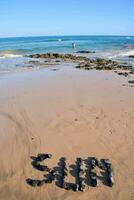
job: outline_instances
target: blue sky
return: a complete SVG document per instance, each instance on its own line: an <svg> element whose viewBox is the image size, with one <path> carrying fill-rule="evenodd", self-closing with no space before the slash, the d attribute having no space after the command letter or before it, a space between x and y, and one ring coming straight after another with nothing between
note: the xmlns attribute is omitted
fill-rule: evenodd
<svg viewBox="0 0 134 200"><path fill-rule="evenodd" d="M24 36L57 35L119 35L134 35L134 0L22 0L0 0L0 37Z"/></svg>

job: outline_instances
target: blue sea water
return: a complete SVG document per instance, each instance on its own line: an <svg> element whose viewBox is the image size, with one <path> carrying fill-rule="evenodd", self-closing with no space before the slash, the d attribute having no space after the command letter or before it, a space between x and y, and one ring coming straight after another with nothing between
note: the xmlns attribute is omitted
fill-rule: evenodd
<svg viewBox="0 0 134 200"><path fill-rule="evenodd" d="M31 37L9 38L0 38L0 71L10 71L11 69L15 69L21 67L23 62L26 60L25 55L33 54L38 53L52 52L65 53L74 53L80 50L88 50L97 52L93 55L97 57L102 57L110 59L116 59L124 61L129 61L133 64L134 61L127 56L132 55L134 54L134 36L48 36L50 37L44 36L40 36L42 37ZM76 43L76 47L74 50L72 47L72 43Z"/></svg>

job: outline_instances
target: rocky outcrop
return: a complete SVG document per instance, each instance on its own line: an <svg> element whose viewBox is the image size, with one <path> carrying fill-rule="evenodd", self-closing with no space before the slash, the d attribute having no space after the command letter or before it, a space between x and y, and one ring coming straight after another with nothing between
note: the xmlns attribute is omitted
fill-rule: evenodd
<svg viewBox="0 0 134 200"><path fill-rule="evenodd" d="M110 60L101 59L97 59L95 60L89 60L88 62L84 62L80 63L79 64L76 68L82 68L87 70L91 69L102 70L113 70L117 69L118 63L114 61Z"/></svg>
<svg viewBox="0 0 134 200"><path fill-rule="evenodd" d="M90 59L86 57L82 56L77 56L72 54L68 54L50 53L46 53L44 54L37 54L29 55L30 58L37 58L50 59L59 59L65 61L72 61L77 63L77 64L76 68L88 70L94 69L99 70L124 70L122 71L127 70L129 71L129 74L133 74L134 72L134 70L132 66L125 64L120 64L114 61L100 58L94 59ZM121 74L118 75L123 75L127 76L127 74L125 73Z"/></svg>
<svg viewBox="0 0 134 200"><path fill-rule="evenodd" d="M65 54L51 53L48 53L44 54L37 54L29 55L30 58L37 58L52 59L60 59L65 60L80 61L84 61L82 60L86 61L89 61L89 59L85 57L81 56L76 56L72 54Z"/></svg>

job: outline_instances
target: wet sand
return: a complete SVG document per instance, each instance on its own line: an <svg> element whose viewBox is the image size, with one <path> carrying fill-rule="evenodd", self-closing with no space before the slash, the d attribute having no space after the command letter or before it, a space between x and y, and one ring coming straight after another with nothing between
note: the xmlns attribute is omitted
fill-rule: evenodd
<svg viewBox="0 0 134 200"><path fill-rule="evenodd" d="M25 72L8 75L4 75L0 77L0 150L1 154L0 159L0 200L45 200L60 200L64 199L69 200L79 199L86 200L90 199L95 200L133 200L134 198L134 98L134 87L130 87L126 77L119 76L111 71L87 71L75 69L69 65L64 67L58 66L46 69L42 69L37 71ZM52 159L45 161L50 167L56 167L58 162L61 157L67 157L67 165L73 165L77 157L85 158L95 156L98 158L109 158L113 165L114 171L115 185L111 188L105 185L102 180L98 180L98 186L95 188L89 186L86 192L80 192L66 191L58 187L55 183L33 188L26 183L26 178L43 179L43 173L36 170L32 167L30 156L34 156L42 152L52 153ZM75 178L69 174L68 181L75 183Z"/></svg>

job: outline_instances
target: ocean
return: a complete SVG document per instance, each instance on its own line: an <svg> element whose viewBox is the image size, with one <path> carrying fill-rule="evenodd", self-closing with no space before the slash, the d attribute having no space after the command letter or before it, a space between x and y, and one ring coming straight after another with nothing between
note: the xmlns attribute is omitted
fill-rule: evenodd
<svg viewBox="0 0 134 200"><path fill-rule="evenodd" d="M49 52L68 53L76 53L77 51L84 50L95 51L96 53L88 55L90 58L98 57L110 59L117 60L121 62L126 62L134 66L134 59L130 58L129 59L129 55L134 55L134 36L48 36L43 36L39 37L27 37L5 38L0 38L0 73L11 72L11 71L22 70L24 69L24 65L28 59L26 56L30 54L43 53ZM72 43L76 43L76 49L72 48Z"/></svg>

